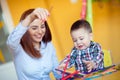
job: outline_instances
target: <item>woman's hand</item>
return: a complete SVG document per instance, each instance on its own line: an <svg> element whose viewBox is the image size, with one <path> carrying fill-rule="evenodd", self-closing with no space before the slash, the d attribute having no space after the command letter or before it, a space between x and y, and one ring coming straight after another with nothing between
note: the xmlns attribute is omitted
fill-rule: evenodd
<svg viewBox="0 0 120 80"><path fill-rule="evenodd" d="M30 25L30 23L32 23L35 19L39 19L44 22L45 21L46 21L48 16L50 15L47 9L41 8L37 8L30 14L21 22L24 27L25 25L25 27Z"/></svg>
<svg viewBox="0 0 120 80"><path fill-rule="evenodd" d="M84 60L82 61L86 64L88 72L89 72L93 71L91 70L95 68L95 63L92 61L88 61Z"/></svg>
<svg viewBox="0 0 120 80"><path fill-rule="evenodd" d="M48 16L49 16L49 13L47 9L41 8L36 8L30 15L31 20L32 20L36 18L38 18L42 20L42 21L46 21Z"/></svg>

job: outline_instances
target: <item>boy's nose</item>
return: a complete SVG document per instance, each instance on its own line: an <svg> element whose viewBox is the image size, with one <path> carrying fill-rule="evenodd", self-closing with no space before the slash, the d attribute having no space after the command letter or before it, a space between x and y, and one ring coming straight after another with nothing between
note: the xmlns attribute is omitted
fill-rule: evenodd
<svg viewBox="0 0 120 80"><path fill-rule="evenodd" d="M80 44L82 42L79 40L77 40L77 44Z"/></svg>

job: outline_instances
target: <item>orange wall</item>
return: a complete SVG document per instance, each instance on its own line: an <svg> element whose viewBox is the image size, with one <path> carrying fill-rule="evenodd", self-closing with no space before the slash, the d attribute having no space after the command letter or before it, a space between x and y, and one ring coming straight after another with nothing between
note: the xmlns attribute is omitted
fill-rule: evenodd
<svg viewBox="0 0 120 80"><path fill-rule="evenodd" d="M13 20L13 22L16 26L18 24L21 14L26 10L30 8L40 7L40 6L45 8L46 7L45 4L44 0L34 0L36 1L32 0L6 0L8 4Z"/></svg>
<svg viewBox="0 0 120 80"><path fill-rule="evenodd" d="M119 3L117 2L115 3L111 2L113 3L108 2L104 2L98 3L94 2L93 5L93 19L94 35L94 40L100 43L101 43L101 44L103 48L103 49L107 49L111 51L112 56L114 64L115 63L119 63L120 61L120 53L119 55L120 49L120 30L119 32L120 28L120 1Z"/></svg>
<svg viewBox="0 0 120 80"><path fill-rule="evenodd" d="M13 20L14 24L17 25L19 20L20 16L24 10L31 8L39 7L43 7L48 9L49 10L51 9L50 13L51 13L50 17L49 18L49 24L52 31L53 38L53 42L55 46L57 51L57 55L59 56L59 60L60 60L68 53L69 53L72 47L72 41L69 32L71 24L76 20L80 18L81 6L81 4L82 0L78 0L78 2L76 3L71 3L70 0L63 0L65 1L59 0L7 0L11 13ZM114 62L116 63L120 62L119 58L120 58L119 52L120 48L120 41L119 43L120 35L119 29L120 23L120 3L114 1L114 3L112 2L93 2L93 18L94 40L100 43L104 49L106 49L110 50L113 56Z"/></svg>
<svg viewBox="0 0 120 80"><path fill-rule="evenodd" d="M62 59L67 53L69 53L72 47L72 41L70 35L70 27L72 23L76 20L80 18L80 16L81 2L82 1L78 0L78 3L73 4L69 1L71 0L63 0L65 1L59 0L49 0L49 5L47 6L52 6L53 8L51 12L51 21L53 25L52 28L53 26L54 32L55 37L54 35L55 40L58 42L58 47L60 51L59 51L61 55Z"/></svg>

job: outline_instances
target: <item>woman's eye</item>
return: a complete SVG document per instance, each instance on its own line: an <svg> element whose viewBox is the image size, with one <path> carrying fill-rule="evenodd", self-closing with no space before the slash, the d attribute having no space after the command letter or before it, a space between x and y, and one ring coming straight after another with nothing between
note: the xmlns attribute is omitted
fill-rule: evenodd
<svg viewBox="0 0 120 80"><path fill-rule="evenodd" d="M31 29L36 30L38 27L39 26L31 26Z"/></svg>
<svg viewBox="0 0 120 80"><path fill-rule="evenodd" d="M33 31L34 30L38 29L36 27L32 27Z"/></svg>
<svg viewBox="0 0 120 80"><path fill-rule="evenodd" d="M41 28L45 28L45 27L44 23L42 26L41 24Z"/></svg>

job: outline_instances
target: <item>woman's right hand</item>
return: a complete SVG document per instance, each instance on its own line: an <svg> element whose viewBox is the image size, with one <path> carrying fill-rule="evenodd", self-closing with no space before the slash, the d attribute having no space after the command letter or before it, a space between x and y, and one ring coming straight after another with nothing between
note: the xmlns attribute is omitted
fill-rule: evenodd
<svg viewBox="0 0 120 80"><path fill-rule="evenodd" d="M41 8L37 8L30 14L21 22L24 27L25 25L25 27L30 25L30 23L36 19L39 19L44 22L45 21L46 21L48 16L50 15L47 9Z"/></svg>
<svg viewBox="0 0 120 80"><path fill-rule="evenodd" d="M33 19L38 18L42 20L42 21L46 21L48 16L49 16L49 13L47 9L41 8L36 8L30 15L31 20L35 20Z"/></svg>

